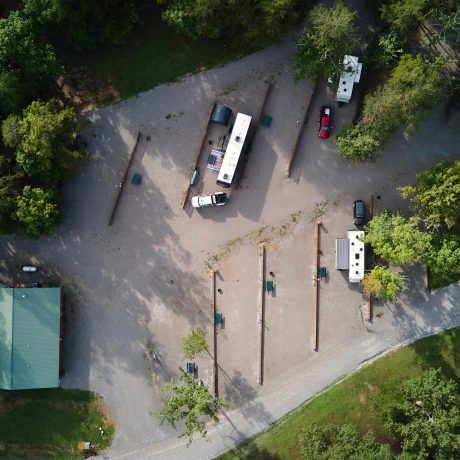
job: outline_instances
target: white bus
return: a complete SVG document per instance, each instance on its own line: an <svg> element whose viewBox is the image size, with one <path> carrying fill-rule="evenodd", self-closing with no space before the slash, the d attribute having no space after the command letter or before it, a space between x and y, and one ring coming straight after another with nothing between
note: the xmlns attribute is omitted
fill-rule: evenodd
<svg viewBox="0 0 460 460"><path fill-rule="evenodd" d="M251 116L240 113L238 113L231 133L217 180L217 184L222 187L227 188L231 186L236 174L235 174L238 167L243 159L245 151L247 147L248 134L252 118Z"/></svg>
<svg viewBox="0 0 460 460"><path fill-rule="evenodd" d="M359 239L364 237L364 231L349 230L347 233L349 244L349 283L357 283L364 278L365 268L365 247L364 243Z"/></svg>

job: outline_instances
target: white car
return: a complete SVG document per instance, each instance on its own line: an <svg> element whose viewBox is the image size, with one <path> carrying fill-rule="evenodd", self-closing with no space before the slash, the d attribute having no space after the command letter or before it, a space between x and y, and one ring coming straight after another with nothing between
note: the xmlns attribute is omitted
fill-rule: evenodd
<svg viewBox="0 0 460 460"><path fill-rule="evenodd" d="M38 267L34 266L22 266L22 271L25 272L29 273L33 273L38 271Z"/></svg>
<svg viewBox="0 0 460 460"><path fill-rule="evenodd" d="M211 206L223 206L229 201L225 192L217 192L211 195L201 196L198 195L191 198L191 203L194 208L201 208Z"/></svg>

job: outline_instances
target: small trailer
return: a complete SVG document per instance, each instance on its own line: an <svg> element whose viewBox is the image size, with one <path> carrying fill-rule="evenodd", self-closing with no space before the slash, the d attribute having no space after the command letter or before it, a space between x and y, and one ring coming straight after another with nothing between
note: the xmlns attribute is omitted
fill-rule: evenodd
<svg viewBox="0 0 460 460"><path fill-rule="evenodd" d="M340 103L348 103L352 96L353 88L355 83L359 83L361 75L362 67L362 63L358 62L359 58L355 56L345 55L343 62L344 70L340 78L335 100Z"/></svg>

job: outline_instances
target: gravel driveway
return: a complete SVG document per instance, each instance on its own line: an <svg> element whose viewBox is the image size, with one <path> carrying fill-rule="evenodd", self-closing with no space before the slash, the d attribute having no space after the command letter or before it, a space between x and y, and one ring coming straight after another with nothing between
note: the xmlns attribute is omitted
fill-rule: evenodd
<svg viewBox="0 0 460 460"><path fill-rule="evenodd" d="M292 42L288 41L227 65L142 94L132 99L86 114L92 123L83 136L92 157L66 185L64 195L66 221L54 236L34 241L20 237L1 237L3 260L0 276L11 281L16 266L29 261L41 265L44 275L60 280L68 292L67 297L64 386L99 391L117 421L117 430L110 458L209 458L266 426L368 358L399 343L459 323L459 285L428 295L420 286L420 273L411 273L411 288L398 305L386 306L384 316L371 332L361 324L360 294L335 274L322 291L319 354L308 349L312 317L305 316L306 325L297 330L304 343L294 343L281 326L269 346L281 340L283 348L305 347L305 353L293 353L293 362L286 362L283 352L276 356L283 366L272 365L265 386L258 387L253 372L246 372L247 390L238 392L241 406L224 417L222 425L209 431L210 442L199 440L187 450L176 438L177 430L160 426L150 414L161 408L159 385L170 378L184 362L180 355L180 342L192 325L210 329L210 275L206 263L230 242L268 226L277 227L299 210L306 216L312 216L320 203L329 203L323 221L328 237L324 237L325 260L332 257L330 248L336 235L341 236L349 225L352 200L373 194L382 196L379 206L397 208L403 205L394 188L414 179L416 172L424 170L441 160L458 158L458 113L444 121L442 106L412 136L399 132L389 140L381 157L373 163L355 165L341 159L335 152L333 141L320 141L316 134L316 114L321 104L334 103L331 89L321 87L301 142L291 179L284 178L288 156L300 128L298 122L312 93L309 82L294 83L291 60ZM229 206L197 212L188 207L180 209L181 196L201 140L200 130L211 102L224 97L238 110L256 111L267 79L274 83L266 110L274 118L270 129L259 129L240 189L233 191ZM279 272L288 263L293 276L284 276L286 289L306 289L291 296L289 302L311 299L312 238L310 218L306 217L285 236L291 241L274 261ZM143 133L132 171L143 175L142 186L127 184L113 227L107 224L118 185L138 131ZM245 358L245 346L224 346L223 371L227 363L234 371ZM334 110L334 133L350 120L355 106L350 105ZM200 377L210 384L211 361L204 359L199 363ZM155 368L146 358L147 344L152 344L159 359ZM242 244L235 257L251 257L250 245ZM248 283L240 291L240 297L253 296L253 286ZM230 377L226 385L231 393L241 381ZM345 322L341 321L340 309L347 310ZM227 281L230 291L234 281L231 276Z"/></svg>

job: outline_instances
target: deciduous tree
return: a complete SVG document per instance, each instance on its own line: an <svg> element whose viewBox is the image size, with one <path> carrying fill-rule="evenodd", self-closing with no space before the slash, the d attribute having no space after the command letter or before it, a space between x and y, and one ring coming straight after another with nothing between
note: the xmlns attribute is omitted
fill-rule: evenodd
<svg viewBox="0 0 460 460"><path fill-rule="evenodd" d="M401 195L405 198L409 198L412 202L415 214L421 219L429 230L439 231L443 228L451 229L455 226L460 226L460 160L458 160L451 165L446 161L442 161L429 170L417 175L415 186L408 186L400 188Z"/></svg>
<svg viewBox="0 0 460 460"><path fill-rule="evenodd" d="M28 236L37 237L52 233L60 221L58 207L55 195L51 190L44 190L38 187L34 188L30 186L25 186L22 193L17 199L17 204L16 217L19 222L22 229Z"/></svg>
<svg viewBox="0 0 460 460"><path fill-rule="evenodd" d="M21 78L29 80L34 79L40 81L57 77L61 71L61 67L58 63L54 49L50 44L40 42L36 36L33 22L30 18L26 18L20 11L14 11L6 18L0 18L0 70L6 72L17 71Z"/></svg>
<svg viewBox="0 0 460 460"><path fill-rule="evenodd" d="M337 0L332 7L321 5L316 6L309 14L309 22L298 41L295 59L297 78L307 77L313 80L330 77L336 81L344 69L343 60L345 54L350 54L358 43L357 28L355 24L356 14L346 7L342 0Z"/></svg>
<svg viewBox="0 0 460 460"><path fill-rule="evenodd" d="M58 109L55 101L51 100L47 102L33 101L23 112L22 117L13 116L4 121L2 125L2 131L5 143L10 146L16 148L16 159L18 167L24 171L31 177L39 179L46 183L55 183L75 169L75 162L85 155L75 148L75 139L81 127L75 116L74 110L70 108Z"/></svg>
<svg viewBox="0 0 460 460"><path fill-rule="evenodd" d="M405 282L403 276L390 270L389 268L379 265L370 270L370 272L366 274L362 282L364 294L380 297L386 302L394 302L404 287Z"/></svg>
<svg viewBox="0 0 460 460"><path fill-rule="evenodd" d="M420 376L407 380L401 385L402 401L394 407L389 416L387 426L398 434L402 441L403 459L447 459L460 458L460 415L456 385L452 380L448 381L442 378L440 370L431 369Z"/></svg>
<svg viewBox="0 0 460 460"><path fill-rule="evenodd" d="M225 401L217 397L212 396L206 386L196 383L192 377L182 371L179 378L173 379L162 387L162 391L170 393L169 397L163 398L163 407L157 415L161 424L167 423L174 427L177 422L185 421L185 431L178 437L188 437L188 443L191 444L194 433L200 433L204 438L207 434L206 425L206 421L211 420L219 422L218 413L229 406Z"/></svg>
<svg viewBox="0 0 460 460"><path fill-rule="evenodd" d="M196 327L191 330L187 337L185 337L182 343L182 351L186 359L192 359L198 355L209 350L207 344L205 331L200 327Z"/></svg>
<svg viewBox="0 0 460 460"><path fill-rule="evenodd" d="M380 215L374 217L367 226L367 232L364 238L364 242L371 245L375 253L384 259L397 265L412 265L417 262L424 261L430 248L430 235L419 230L416 220L407 220L399 214L393 215L384 210Z"/></svg>
<svg viewBox="0 0 460 460"><path fill-rule="evenodd" d="M299 444L302 457L306 460L336 460L355 459L378 460L392 460L393 456L388 445L377 443L370 432L361 437L353 425L318 425L308 424L303 428L299 437Z"/></svg>

